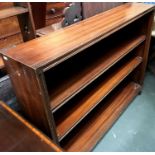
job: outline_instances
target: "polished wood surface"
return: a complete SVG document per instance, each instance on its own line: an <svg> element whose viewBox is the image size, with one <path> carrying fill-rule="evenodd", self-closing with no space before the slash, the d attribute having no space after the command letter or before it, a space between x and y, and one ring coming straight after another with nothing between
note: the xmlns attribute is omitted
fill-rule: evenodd
<svg viewBox="0 0 155 155"><path fill-rule="evenodd" d="M6 51L9 49L24 41L28 39L27 38L31 39L35 37L31 36L35 33L31 31L33 29L30 29L32 24L31 23L29 19L30 15L30 11L29 7L24 4L26 3L14 2L7 3L3 2L5 3L0 3L0 24L0 29L2 30L0 33L0 49L4 50L2 51ZM27 36L24 32L25 31L29 31L27 32ZM23 21L23 25L22 26L21 21ZM27 30L24 29L27 27ZM22 36L21 34L22 31ZM20 25L20 29L19 27Z"/></svg>
<svg viewBox="0 0 155 155"><path fill-rule="evenodd" d="M11 48L15 47L22 42L23 42L23 39L20 33L14 33L16 34L11 34L10 36L10 33L8 37L7 34L5 38L5 36L1 36L4 37L0 39L0 48L2 52L4 50L5 51Z"/></svg>
<svg viewBox="0 0 155 155"><path fill-rule="evenodd" d="M0 35L0 39L11 35L14 34L20 33L20 31L17 18L15 17L9 17L11 18L7 18L0 21L0 30L1 28Z"/></svg>
<svg viewBox="0 0 155 155"><path fill-rule="evenodd" d="M14 16L0 20L0 31L1 29L0 34L0 50L6 49L16 45L17 44L21 43L22 41L23 43L22 37L21 35L19 26L17 17L15 16ZM11 3L12 2L5 3L7 2L0 2L0 10L8 8L13 7L13 2Z"/></svg>
<svg viewBox="0 0 155 155"><path fill-rule="evenodd" d="M18 100L23 111L22 111L25 115L28 120L32 123L37 124L37 127L47 134L50 138L51 136L55 142L57 142L57 138L54 133L55 131L53 127L52 114L50 114L50 110L48 109L47 98L45 95L45 93L43 87L43 80L40 79L39 75L34 72L33 71L33 70L21 64L10 59L11 60L7 60L7 66L5 63L5 66L9 74L11 79L12 79L12 83L14 87L14 90L17 96L19 97ZM30 82L31 80L31 84L27 84Z"/></svg>
<svg viewBox="0 0 155 155"><path fill-rule="evenodd" d="M139 56L142 56L144 60L142 64L140 66L138 72L135 76L135 81L138 81L139 84L143 85L144 78L145 74L146 66L147 68L148 56L149 52L148 52L150 47L151 33L152 33L153 23L152 21L154 21L154 14L155 16L154 12L151 12L148 16L150 17L146 18L146 25L145 23L142 30L143 34L145 34L147 39L146 40L144 45L142 45L144 46L140 48L143 48L139 50Z"/></svg>
<svg viewBox="0 0 155 155"><path fill-rule="evenodd" d="M122 81L142 62L142 58L141 57L137 57L133 59L132 59L119 68L114 71L105 78L104 76L103 80L98 84L96 84L92 90L88 90L90 91L84 96L75 100L74 106L67 108L67 112L66 110L63 114L61 111L61 115L64 117L59 117L56 121L57 130L58 136L60 140L77 124L103 99L108 94Z"/></svg>
<svg viewBox="0 0 155 155"><path fill-rule="evenodd" d="M96 59L94 58L93 62L92 62L87 65L89 67L83 68L81 66L81 70L77 72L75 70L75 74L66 76L66 81L64 78L63 80L65 81L61 82L59 81L60 84L57 86L53 87L53 89L49 90L49 94L51 101L51 107L54 111L64 104L64 103L70 99L77 93L88 85L94 80L102 74L117 62L126 55L130 52L141 43L145 40L145 36L143 35L139 36L134 37L136 38L127 39L121 43L116 45L114 45L108 49L103 49L104 55L100 55L100 57ZM100 50L102 49L97 49Z"/></svg>
<svg viewBox="0 0 155 155"><path fill-rule="evenodd" d="M121 89L115 93L105 102L103 101L101 105L97 109L91 116L91 117L86 120L77 130L74 136L74 133L69 141L67 139L62 145L66 150L70 152L75 151L75 152L78 151L91 151L92 147L93 146L94 146L107 130L111 127L113 123L118 117L121 113L133 99L138 93L140 90L140 86L135 83L131 82L125 87Z"/></svg>
<svg viewBox="0 0 155 155"><path fill-rule="evenodd" d="M10 76L17 97L25 116L39 128L52 138L54 142L66 149L66 151L90 151L107 130L118 117L124 108L133 98L139 92L141 81L144 77L145 69L140 68L146 65L151 27L153 20L154 6L137 3L128 3L110 10L68 27L54 32L51 34L20 45L13 49L6 52L1 52L7 70ZM97 106L102 107L103 103L99 101L104 98L104 108L99 108L99 112L95 113ZM125 81L130 83L127 87L124 84ZM57 101L53 102L56 96L58 96ZM56 104L56 109L52 107ZM117 91L118 87L122 88Z"/></svg>
<svg viewBox="0 0 155 155"><path fill-rule="evenodd" d="M122 5L111 10L103 13L101 13L95 16L73 25L61 30L59 30L44 37L39 38L18 46L17 48L3 53L5 55L28 66L36 69L37 68L51 64L58 63L58 61L62 61L62 59L66 59L67 55L69 57L100 40L120 29L135 20L146 14L154 9L154 5L147 5L140 3L129 3Z"/></svg>
<svg viewBox="0 0 155 155"><path fill-rule="evenodd" d="M19 151L23 152L24 151L28 152L35 151L35 152L40 151L38 152L45 151L51 151L58 152L63 151L57 146L48 138L38 130L30 124L24 119L14 111L5 104L1 102L0 103L0 141L1 139L0 151L8 151L6 152L15 151Z"/></svg>
<svg viewBox="0 0 155 155"><path fill-rule="evenodd" d="M0 20L6 18L10 17L24 13L28 12L28 9L27 8L19 7L11 7L9 8L8 8L0 10Z"/></svg>

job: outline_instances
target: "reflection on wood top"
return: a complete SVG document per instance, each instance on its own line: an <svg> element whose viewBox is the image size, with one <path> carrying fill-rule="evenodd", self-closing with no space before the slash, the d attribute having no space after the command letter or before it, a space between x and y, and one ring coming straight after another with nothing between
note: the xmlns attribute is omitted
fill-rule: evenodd
<svg viewBox="0 0 155 155"><path fill-rule="evenodd" d="M125 26L135 20L139 18L143 15L154 9L154 5L149 5L141 3L127 3L125 4L105 12L99 14L87 19L60 30L54 32L46 36L39 38L33 40L22 44L13 49L6 52L2 52L4 55L35 69L40 68L38 67L43 67L57 63L61 61L65 58L69 57L89 46L111 34Z"/></svg>

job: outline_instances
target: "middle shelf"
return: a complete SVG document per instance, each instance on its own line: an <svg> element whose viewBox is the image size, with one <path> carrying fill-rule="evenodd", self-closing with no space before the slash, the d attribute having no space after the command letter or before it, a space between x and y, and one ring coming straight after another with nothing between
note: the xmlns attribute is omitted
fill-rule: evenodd
<svg viewBox="0 0 155 155"><path fill-rule="evenodd" d="M59 140L61 140L78 124L90 111L96 107L101 100L102 100L122 81L142 62L142 58L138 56L133 56L135 57L130 58L127 62L122 64L111 72L110 75L108 72L108 75L102 75L104 76L100 79L102 80L96 80L100 82L97 83L97 82L93 85L89 91L82 92L82 95L77 96L77 97L69 102L69 104L65 105L68 108L64 110L63 109L62 107L58 112L58 113L54 114L56 123L57 132ZM64 117L59 117L60 115ZM67 106L69 105L69 109Z"/></svg>

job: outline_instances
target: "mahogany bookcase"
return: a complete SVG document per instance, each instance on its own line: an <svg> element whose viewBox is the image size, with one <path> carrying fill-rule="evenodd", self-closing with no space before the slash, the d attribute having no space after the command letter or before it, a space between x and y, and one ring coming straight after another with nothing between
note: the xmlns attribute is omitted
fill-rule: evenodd
<svg viewBox="0 0 155 155"><path fill-rule="evenodd" d="M22 44L9 51L1 53L5 64L12 81L17 97L25 114L29 120L42 130L66 151L90 151L112 125L135 96L141 91L147 62L149 45L151 36L151 31L154 15L154 6L140 3L127 3L100 14L99 14L80 22L59 30L48 35Z"/></svg>

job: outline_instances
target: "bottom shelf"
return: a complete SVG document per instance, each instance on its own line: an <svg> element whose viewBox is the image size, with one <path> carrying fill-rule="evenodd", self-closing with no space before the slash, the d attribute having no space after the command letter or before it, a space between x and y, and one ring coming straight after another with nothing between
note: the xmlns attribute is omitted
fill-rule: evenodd
<svg viewBox="0 0 155 155"><path fill-rule="evenodd" d="M133 99L139 92L141 90L141 86L133 82L130 82L130 83L118 89L114 92L112 96L109 96L91 113L89 117L82 122L71 134L62 141L61 146L67 151L71 152L76 151L76 152L83 151L91 151L103 135L109 129L119 116L121 113Z"/></svg>

